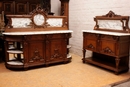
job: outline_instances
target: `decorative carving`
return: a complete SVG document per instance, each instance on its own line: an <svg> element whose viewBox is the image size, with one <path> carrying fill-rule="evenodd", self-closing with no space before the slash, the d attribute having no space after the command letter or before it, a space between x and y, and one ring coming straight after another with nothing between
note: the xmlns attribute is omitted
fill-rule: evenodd
<svg viewBox="0 0 130 87"><path fill-rule="evenodd" d="M33 57L28 61L30 62L43 61L44 61L44 58L41 57L39 52L37 48L34 52L34 53Z"/></svg>
<svg viewBox="0 0 130 87"><path fill-rule="evenodd" d="M62 58L62 55L60 55L59 51L60 50L56 48L55 50L54 48L54 55L51 56L52 59L55 58L53 59L58 58Z"/></svg>
<svg viewBox="0 0 130 87"><path fill-rule="evenodd" d="M0 32L1 34L3 30L4 31L5 24L4 17L4 12L3 10L1 15L0 13L0 28L1 32Z"/></svg>
<svg viewBox="0 0 130 87"><path fill-rule="evenodd" d="M114 54L114 52L108 47L107 47L103 49L103 52L106 53L110 54Z"/></svg>
<svg viewBox="0 0 130 87"><path fill-rule="evenodd" d="M120 16L122 15L118 15L113 12L114 11L110 11L105 15L102 16L107 17L115 17Z"/></svg>
<svg viewBox="0 0 130 87"><path fill-rule="evenodd" d="M61 15L64 15L65 9L64 11L65 6L64 3L61 3Z"/></svg>
<svg viewBox="0 0 130 87"><path fill-rule="evenodd" d="M88 47L86 48L91 49L95 49L95 47L91 44L90 44L86 46Z"/></svg>

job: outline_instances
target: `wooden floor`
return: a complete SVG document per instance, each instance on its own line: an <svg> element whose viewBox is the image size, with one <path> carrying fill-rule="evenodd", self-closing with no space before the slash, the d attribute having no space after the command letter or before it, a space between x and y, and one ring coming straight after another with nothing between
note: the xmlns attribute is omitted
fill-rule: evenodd
<svg viewBox="0 0 130 87"><path fill-rule="evenodd" d="M130 72L124 73L117 75L113 74L115 73L110 71L91 65L87 64L83 64L81 58L82 60L82 57L74 54L70 54L72 55L72 62L71 62L67 64L61 64L45 67L41 67L29 69L30 70L24 71L20 70L19 72L17 69L17 71L6 69L3 62L1 63L0 64L0 87L101 87L106 85L109 84L119 81L129 78L130 78Z"/></svg>

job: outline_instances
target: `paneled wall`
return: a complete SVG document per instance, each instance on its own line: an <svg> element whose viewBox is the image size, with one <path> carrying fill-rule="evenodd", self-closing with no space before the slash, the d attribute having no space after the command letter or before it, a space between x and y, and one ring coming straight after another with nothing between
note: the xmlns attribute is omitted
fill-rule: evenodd
<svg viewBox="0 0 130 87"><path fill-rule="evenodd" d="M0 0L0 12L3 11L6 13L4 14L27 14L32 11L36 8L36 5L41 4L45 11L48 13L50 12L50 0Z"/></svg>

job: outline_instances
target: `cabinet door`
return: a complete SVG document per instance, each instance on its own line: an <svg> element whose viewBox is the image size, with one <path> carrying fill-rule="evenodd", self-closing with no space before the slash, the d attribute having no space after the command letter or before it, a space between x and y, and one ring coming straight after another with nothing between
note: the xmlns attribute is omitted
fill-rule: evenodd
<svg viewBox="0 0 130 87"><path fill-rule="evenodd" d="M67 58L67 40L68 39L64 38L64 34L57 34L53 35L47 35L46 46L46 61L47 63L51 63L63 61Z"/></svg>
<svg viewBox="0 0 130 87"><path fill-rule="evenodd" d="M98 41L98 37L100 37L96 34L90 33L84 33L83 36L84 34L84 38L83 42L84 40L83 47L83 48L89 50L93 51L97 51L98 49L97 43Z"/></svg>
<svg viewBox="0 0 130 87"><path fill-rule="evenodd" d="M42 36L38 35L35 36L36 35L34 35L32 36L26 36L25 39L24 45L24 49L25 63L29 64L29 66L40 65L45 63L45 47L44 36L40 35Z"/></svg>

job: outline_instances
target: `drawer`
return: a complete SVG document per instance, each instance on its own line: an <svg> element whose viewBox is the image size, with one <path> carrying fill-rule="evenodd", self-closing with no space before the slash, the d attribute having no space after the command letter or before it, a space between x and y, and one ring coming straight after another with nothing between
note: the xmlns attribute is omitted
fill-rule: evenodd
<svg viewBox="0 0 130 87"><path fill-rule="evenodd" d="M116 50L118 46L118 44L117 43L113 41L114 42L110 41L106 41L102 40L101 42L100 40L100 53L101 53L114 56L117 54L115 53L119 50Z"/></svg>
<svg viewBox="0 0 130 87"><path fill-rule="evenodd" d="M87 32L83 33L85 39L86 38L97 39L99 36L99 34L89 33L85 33Z"/></svg>
<svg viewBox="0 0 130 87"><path fill-rule="evenodd" d="M70 38L71 36L71 34L67 34L66 33L62 34L50 34L46 35L46 39L57 39L66 38Z"/></svg>
<svg viewBox="0 0 130 87"><path fill-rule="evenodd" d="M84 49L85 49L93 51L97 51L97 47L99 46L97 46L99 39L98 41L99 35L100 34L89 33L85 33L87 32L83 33L84 35L84 45L83 43Z"/></svg>
<svg viewBox="0 0 130 87"><path fill-rule="evenodd" d="M97 43L95 39L88 39L85 41L84 48L92 51L96 51L97 47Z"/></svg>
<svg viewBox="0 0 130 87"><path fill-rule="evenodd" d="M29 36L24 36L25 40L30 41L44 40L45 38L45 36L43 35L27 35Z"/></svg>
<svg viewBox="0 0 130 87"><path fill-rule="evenodd" d="M119 40L120 37L116 36L106 35L101 35L101 40L111 40L115 41Z"/></svg>

